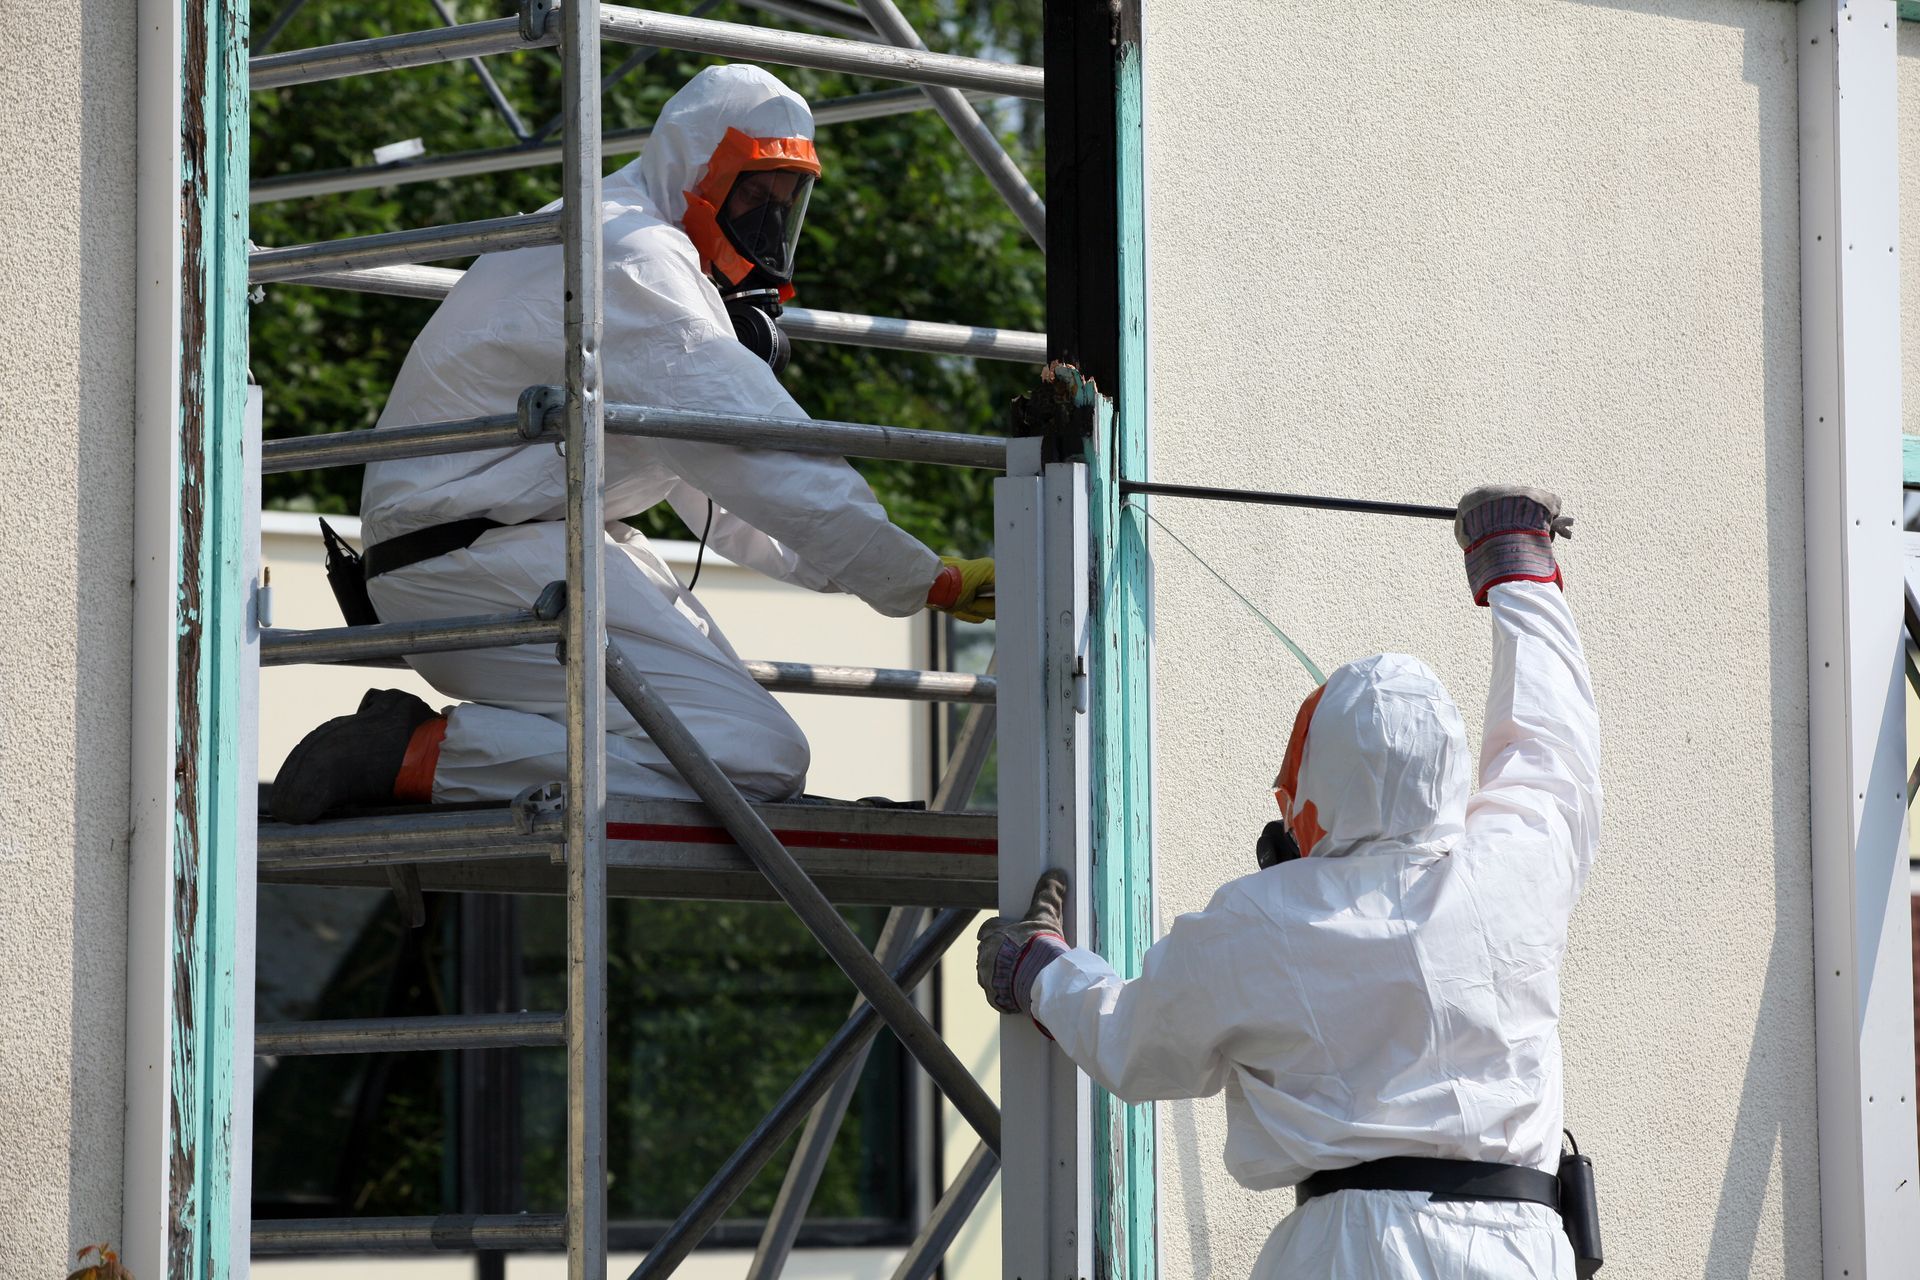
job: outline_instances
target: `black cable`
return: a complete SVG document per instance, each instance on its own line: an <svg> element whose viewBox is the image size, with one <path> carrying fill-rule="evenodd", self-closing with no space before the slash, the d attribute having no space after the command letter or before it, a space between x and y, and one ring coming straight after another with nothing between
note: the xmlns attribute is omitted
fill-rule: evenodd
<svg viewBox="0 0 1920 1280"><path fill-rule="evenodd" d="M685 589L691 593L696 586L702 570L705 552L712 529L714 516L714 502L708 498L707 503L707 515L696 558L696 565L690 580Z"/></svg>
<svg viewBox="0 0 1920 1280"><path fill-rule="evenodd" d="M1449 520L1455 519L1456 508L1430 505L1258 491L1131 480L1122 480L1119 487L1123 496L1142 495L1310 508L1327 510Z"/></svg>

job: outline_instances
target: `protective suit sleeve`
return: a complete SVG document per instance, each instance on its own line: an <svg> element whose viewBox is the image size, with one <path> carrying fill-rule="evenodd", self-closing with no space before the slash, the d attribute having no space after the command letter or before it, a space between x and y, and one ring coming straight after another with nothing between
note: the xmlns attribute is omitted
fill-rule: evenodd
<svg viewBox="0 0 1920 1280"><path fill-rule="evenodd" d="M744 536L730 527L728 541L740 546L743 564L781 563L785 580L851 592L885 615L904 616L924 608L927 591L942 566L932 551L891 522L862 477L842 459L672 440L648 441L651 455L734 519L779 544L793 559L766 546L748 547ZM627 245L606 278L605 394L608 400L690 410L806 418L769 369L742 346L710 298L683 236L678 241ZM618 465L618 449L609 442L608 466Z"/></svg>
<svg viewBox="0 0 1920 1280"><path fill-rule="evenodd" d="M1141 977L1125 982L1096 953L1075 947L1046 967L1033 985L1031 1014L1080 1068L1109 1092L1129 1103L1207 1096L1220 1091L1229 1075L1228 1047L1240 1029L1240 1015L1259 1017L1262 1035L1275 1035L1275 992L1243 992L1246 972L1240 961L1252 930L1274 925L1240 916L1223 905L1224 888L1205 912L1181 916L1144 957Z"/></svg>
<svg viewBox="0 0 1920 1280"><path fill-rule="evenodd" d="M1468 834L1486 837L1492 846L1542 839L1564 860L1575 897L1586 880L1598 843L1602 805L1598 717L1587 666L1575 624L1560 587L1551 584L1516 582L1495 586L1488 592L1494 637L1493 664L1482 749L1480 788L1467 805Z"/></svg>
<svg viewBox="0 0 1920 1280"><path fill-rule="evenodd" d="M814 570L789 548L725 510L716 503L713 507L711 532L706 541L712 549L733 562L775 579L822 593L841 590L829 577ZM707 525L708 497L683 481L675 485L667 498L668 503L697 537Z"/></svg>

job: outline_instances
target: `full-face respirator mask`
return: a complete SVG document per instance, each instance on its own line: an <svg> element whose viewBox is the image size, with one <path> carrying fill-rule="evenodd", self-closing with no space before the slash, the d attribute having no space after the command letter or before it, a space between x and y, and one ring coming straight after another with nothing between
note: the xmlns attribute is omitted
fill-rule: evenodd
<svg viewBox="0 0 1920 1280"><path fill-rule="evenodd" d="M779 375L790 360L791 347L777 323L782 303L794 295L791 283L799 237L814 182L821 170L812 143L806 138L756 138L729 128L696 190L686 192L685 226L700 255L701 263L719 290L738 340Z"/></svg>

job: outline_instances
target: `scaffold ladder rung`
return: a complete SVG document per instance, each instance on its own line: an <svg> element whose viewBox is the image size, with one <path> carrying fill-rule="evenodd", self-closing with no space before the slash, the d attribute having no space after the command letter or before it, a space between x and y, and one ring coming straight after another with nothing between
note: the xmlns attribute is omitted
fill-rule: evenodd
<svg viewBox="0 0 1920 1280"><path fill-rule="evenodd" d="M626 404L605 405L605 430L610 434L792 452L994 470L1004 469L1006 440L1002 437L828 420L716 413ZM319 434L266 442L262 448L262 474L270 474L560 441L556 413L535 410L533 416L509 420L501 416Z"/></svg>
<svg viewBox="0 0 1920 1280"><path fill-rule="evenodd" d="M428 1251L495 1251L552 1249L564 1243L566 1216L557 1214L513 1214L479 1215L450 1214L431 1217L413 1217L257 1220L251 1226L251 1250L254 1257L301 1255L413 1253Z"/></svg>
<svg viewBox="0 0 1920 1280"><path fill-rule="evenodd" d="M559 143L541 142L435 155L387 164L279 175L252 182L249 191L250 203L260 204L371 189L383 189L418 183L547 166L560 163L563 149ZM919 88L902 87L855 94L814 104L812 112L816 126L834 125L927 110L929 101ZM602 155L608 157L638 153L652 134L651 126L606 132L602 140ZM972 102L993 96L978 90L962 95Z"/></svg>
<svg viewBox="0 0 1920 1280"><path fill-rule="evenodd" d="M496 1014L472 1014L264 1023L255 1029L255 1055L275 1057L529 1047L560 1047L565 1045L564 1017L561 1013L520 1012Z"/></svg>
<svg viewBox="0 0 1920 1280"><path fill-rule="evenodd" d="M866 41L783 31L625 7L598 5L600 36L615 41L831 71L1037 100L1044 96L1044 73L1040 68L890 46ZM249 85L257 91L489 55L556 43L566 6L541 3L518 19L500 19L267 55L251 60ZM528 23L543 23L528 34Z"/></svg>

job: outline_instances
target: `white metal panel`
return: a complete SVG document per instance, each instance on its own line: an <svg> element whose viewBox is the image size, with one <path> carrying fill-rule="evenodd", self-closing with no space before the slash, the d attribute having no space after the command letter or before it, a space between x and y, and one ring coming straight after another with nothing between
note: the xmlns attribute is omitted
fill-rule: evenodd
<svg viewBox="0 0 1920 1280"><path fill-rule="evenodd" d="M1090 937L1089 894L1091 879L1091 731L1089 725L1089 536L1087 468L1082 463L1055 463L1045 467L1042 483L1041 535L1045 562L1041 598L1045 664L1043 694L1046 720L1047 865L1066 868L1072 878L1068 901L1069 938L1077 944ZM1090 1080L1048 1041L1045 1046L1054 1080L1049 1105L1050 1182L1047 1189L1048 1275L1055 1279L1092 1276L1092 1097ZM1003 910L1010 894L1005 863L1000 870Z"/></svg>
<svg viewBox="0 0 1920 1280"><path fill-rule="evenodd" d="M1000 905L1001 913L1024 914L1040 871L1062 867L1072 876L1068 928L1075 938L1084 919L1088 866L1088 750L1084 710L1084 646L1087 621L1086 473L1080 464L1040 465L1037 439L1010 444L1007 477L995 482L999 685ZM1064 1280L1091 1275L1091 1095L1089 1082L1028 1019L1008 1017L1001 1024L1003 1275L1013 1280Z"/></svg>
<svg viewBox="0 0 1920 1280"><path fill-rule="evenodd" d="M1911 934L1905 820L1899 338L1895 7L1891 0L1808 0L1800 9L1803 366L1816 1023L1823 1252L1826 1275L1878 1279L1909 1275L1920 1250L1920 1157L1916 1157Z"/></svg>

